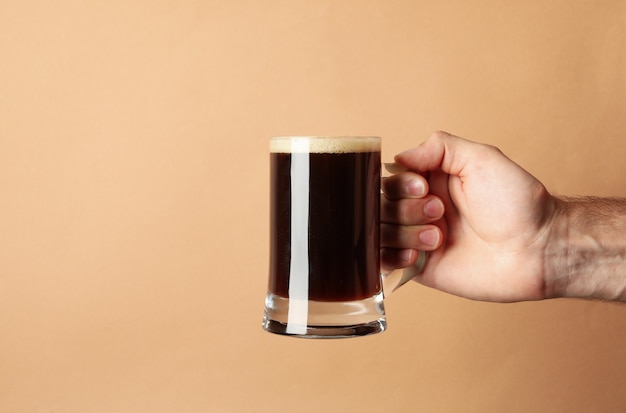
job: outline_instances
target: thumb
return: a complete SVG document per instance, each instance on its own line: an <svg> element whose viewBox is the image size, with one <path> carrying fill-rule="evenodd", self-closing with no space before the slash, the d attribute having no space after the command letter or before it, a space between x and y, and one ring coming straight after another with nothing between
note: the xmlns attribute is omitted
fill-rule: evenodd
<svg viewBox="0 0 626 413"><path fill-rule="evenodd" d="M448 174L456 176L464 176L463 171L470 162L478 160L476 156L484 145L478 144L450 134L442 131L438 131L417 147L410 149L399 154L394 157L395 162L404 166L411 170L422 172L440 170Z"/></svg>

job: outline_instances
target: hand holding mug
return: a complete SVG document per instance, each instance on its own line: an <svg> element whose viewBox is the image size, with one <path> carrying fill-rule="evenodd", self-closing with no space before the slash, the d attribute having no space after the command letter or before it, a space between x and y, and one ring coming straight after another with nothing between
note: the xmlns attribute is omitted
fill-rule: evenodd
<svg viewBox="0 0 626 413"><path fill-rule="evenodd" d="M382 266L388 270L411 265L417 255L414 250L431 249L425 269L414 278L420 283L447 292L472 299L505 302L545 298L544 263L555 211L555 201L540 182L494 147L465 140L439 131L416 148L405 151L395 157L396 166L403 171L385 180L383 187L385 194L382 204ZM441 211L442 204L445 210L443 218L433 220Z"/></svg>

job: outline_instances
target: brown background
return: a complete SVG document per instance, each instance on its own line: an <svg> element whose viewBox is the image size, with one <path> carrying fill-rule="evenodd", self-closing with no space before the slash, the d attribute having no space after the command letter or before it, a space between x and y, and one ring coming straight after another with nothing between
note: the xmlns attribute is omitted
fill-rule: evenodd
<svg viewBox="0 0 626 413"><path fill-rule="evenodd" d="M9 413L110 412L342 412L623 412L626 401L626 308L620 305L566 300L503 305L472 302L410 284L386 300L390 329L380 336L328 342L297 340L266 334L260 328L268 265L268 137L287 134L364 134L384 137L383 158L413 146L439 128L500 147L558 194L625 195L626 153L626 1L494 1L45 1L0 1L0 411Z"/></svg>

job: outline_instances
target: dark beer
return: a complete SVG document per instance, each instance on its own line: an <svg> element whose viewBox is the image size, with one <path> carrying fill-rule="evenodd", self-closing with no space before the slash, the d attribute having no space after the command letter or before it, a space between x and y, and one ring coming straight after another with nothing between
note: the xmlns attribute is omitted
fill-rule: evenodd
<svg viewBox="0 0 626 413"><path fill-rule="evenodd" d="M371 297L382 291L379 269L380 150L367 145L361 147L348 139L343 147L335 148L314 147L304 151L292 151L288 149L272 149L270 156L270 212L271 216L269 292L279 297L306 298L318 301L355 301Z"/></svg>

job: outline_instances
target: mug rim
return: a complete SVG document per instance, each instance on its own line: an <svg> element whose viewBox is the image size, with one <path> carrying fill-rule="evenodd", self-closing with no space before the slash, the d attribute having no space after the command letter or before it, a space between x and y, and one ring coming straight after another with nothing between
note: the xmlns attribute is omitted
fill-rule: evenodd
<svg viewBox="0 0 626 413"><path fill-rule="evenodd" d="M293 153L320 152L336 153L359 152L377 152L381 150L381 138L377 136L368 136L337 135L333 136L275 136L270 139L270 152L277 153Z"/></svg>

